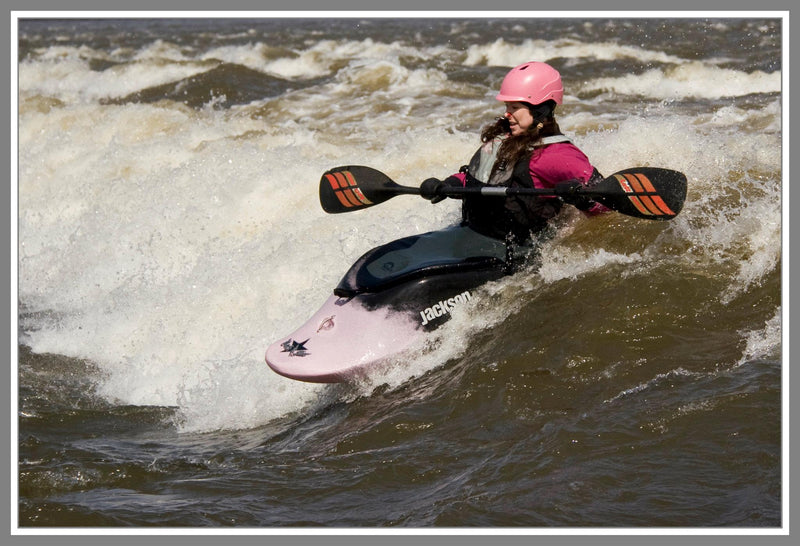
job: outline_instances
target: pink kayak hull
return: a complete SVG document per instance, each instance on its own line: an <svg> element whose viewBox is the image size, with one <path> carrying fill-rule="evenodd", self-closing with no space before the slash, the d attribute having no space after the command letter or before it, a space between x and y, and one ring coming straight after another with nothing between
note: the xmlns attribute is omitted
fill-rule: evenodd
<svg viewBox="0 0 800 546"><path fill-rule="evenodd" d="M266 362L271 369L282 376L296 380L320 383L330 383L354 381L368 371L403 352L425 333L406 313L381 310L368 310L355 298L343 298L333 295L325 303L303 326L268 347L265 356Z"/></svg>

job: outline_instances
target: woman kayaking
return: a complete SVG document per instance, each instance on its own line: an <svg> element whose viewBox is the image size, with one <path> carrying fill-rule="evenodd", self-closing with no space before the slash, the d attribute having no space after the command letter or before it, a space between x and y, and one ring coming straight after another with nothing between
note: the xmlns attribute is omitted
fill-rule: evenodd
<svg viewBox="0 0 800 546"><path fill-rule="evenodd" d="M566 202L591 215L609 211L606 207L572 191L579 185L590 185L603 179L583 152L561 133L553 112L563 99L563 86L559 72L544 62L528 62L515 67L505 76L496 99L506 104L505 114L481 131L482 146L459 172L443 180L429 178L420 185L421 195L435 204L445 198L442 190L448 187L495 186L560 189L561 196L514 196L503 199L486 199L478 195L463 195L462 224L484 235L516 244L528 243L532 234L542 233Z"/></svg>
<svg viewBox="0 0 800 546"><path fill-rule="evenodd" d="M297 330L271 344L265 355L266 362L277 373L293 379L316 382L341 382L360 377L370 368L392 360L431 331L448 321L456 308L470 304L480 286L516 272L528 264L535 267L539 244L557 229L549 224L566 202L591 215L611 209L633 217L655 220L670 220L681 210L686 194L686 177L680 172L645 166L619 171L604 180L582 152L560 132L553 113L564 97L559 73L545 63L532 62L517 66L505 77L497 98L506 104L505 116L482 131L483 145L460 172L444 180L428 179L420 187L400 186L383 173L367 166L349 165L330 169L320 178L319 195L323 210L331 214L363 210L402 194L419 194L435 203L449 196L463 199L462 220L458 225L394 240L365 252L349 269L318 312Z"/></svg>

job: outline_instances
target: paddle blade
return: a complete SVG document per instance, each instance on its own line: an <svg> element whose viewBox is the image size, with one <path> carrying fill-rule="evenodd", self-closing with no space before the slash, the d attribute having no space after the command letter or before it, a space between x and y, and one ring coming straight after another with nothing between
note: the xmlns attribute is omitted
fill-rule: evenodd
<svg viewBox="0 0 800 546"><path fill-rule="evenodd" d="M674 170L651 167L641 167L619 171L587 190L587 194L592 194L595 200L614 210L627 215L645 219L658 220L669 220L675 217L682 209L687 194L687 180L684 174Z"/></svg>
<svg viewBox="0 0 800 546"><path fill-rule="evenodd" d="M367 208L388 200L399 193L395 189L400 187L383 173L370 167L362 166L341 166L326 171L321 177L319 189L320 204L326 213L342 213Z"/></svg>

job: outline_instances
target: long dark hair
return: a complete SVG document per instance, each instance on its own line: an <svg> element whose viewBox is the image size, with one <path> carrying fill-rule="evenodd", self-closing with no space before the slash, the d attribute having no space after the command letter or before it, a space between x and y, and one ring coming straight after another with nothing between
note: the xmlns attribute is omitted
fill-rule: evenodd
<svg viewBox="0 0 800 546"><path fill-rule="evenodd" d="M522 135L514 136L510 135L510 124L506 117L497 118L494 122L484 127L481 133L481 142L488 142L499 136L508 135L501 144L495 164L492 169L492 176L497 169L512 166L525 157L530 155L534 147L540 142L543 137L562 134L553 114L555 106L555 101L548 101L540 105L532 105L525 103L534 118L532 125Z"/></svg>

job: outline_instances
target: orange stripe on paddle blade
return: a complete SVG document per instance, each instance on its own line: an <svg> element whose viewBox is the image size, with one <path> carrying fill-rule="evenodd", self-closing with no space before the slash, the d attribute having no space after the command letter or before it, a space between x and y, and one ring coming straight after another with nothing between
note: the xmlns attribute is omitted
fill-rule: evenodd
<svg viewBox="0 0 800 546"><path fill-rule="evenodd" d="M644 193L644 189L638 179L638 178L633 175L626 173L625 177L630 184L633 189L636 193Z"/></svg>
<svg viewBox="0 0 800 546"><path fill-rule="evenodd" d="M374 205L363 193L358 186L357 182L350 171L341 171L334 174L340 188L346 189L345 194L347 199L353 202L353 206L370 205Z"/></svg>
<svg viewBox="0 0 800 546"><path fill-rule="evenodd" d="M340 172L335 172L334 175L341 189L342 188L347 188L348 184L347 180L344 175Z"/></svg>
<svg viewBox="0 0 800 546"><path fill-rule="evenodd" d="M354 178L351 172L349 171L343 171L341 174L344 176L349 186L353 187L357 187L357 183Z"/></svg>
<svg viewBox="0 0 800 546"><path fill-rule="evenodd" d="M654 215L663 215L664 213L652 200L650 196L641 195L640 198L645 207Z"/></svg>
<svg viewBox="0 0 800 546"><path fill-rule="evenodd" d="M334 191L334 194L338 199L343 206L347 208L351 208L353 206L345 197L341 191Z"/></svg>
<svg viewBox="0 0 800 546"><path fill-rule="evenodd" d="M667 215L674 216L676 215L668 206L659 195L653 195L652 199L658 208Z"/></svg>
<svg viewBox="0 0 800 546"><path fill-rule="evenodd" d="M644 206L638 197L630 195L629 199L631 202L640 213L644 215L652 215L652 213Z"/></svg>
<svg viewBox="0 0 800 546"><path fill-rule="evenodd" d="M642 184L647 192L653 193L657 193L656 189L647 177L647 176L641 173L636 173L635 175Z"/></svg>
<svg viewBox="0 0 800 546"><path fill-rule="evenodd" d="M336 179L336 177L332 174L326 174L325 176L326 178L329 182L333 190L339 189L339 184Z"/></svg>
<svg viewBox="0 0 800 546"><path fill-rule="evenodd" d="M674 216L675 214L666 204L661 197L657 194L657 190L647 176L641 173L635 173L636 180L642 185L643 190L654 195L649 196L648 200L643 199L646 205L658 215L664 214Z"/></svg>
<svg viewBox="0 0 800 546"><path fill-rule="evenodd" d="M353 193L350 189L346 189L341 191L341 192L345 197L350 202L352 206L359 207L363 205L359 200Z"/></svg>

